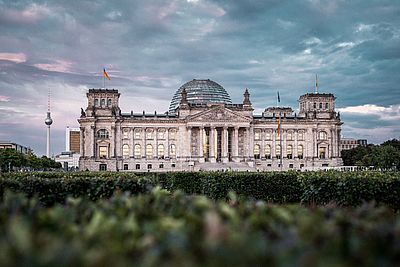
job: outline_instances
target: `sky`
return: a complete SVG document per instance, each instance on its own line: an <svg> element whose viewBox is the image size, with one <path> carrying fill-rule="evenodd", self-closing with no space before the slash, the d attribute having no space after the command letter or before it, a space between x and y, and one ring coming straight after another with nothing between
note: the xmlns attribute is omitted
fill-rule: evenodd
<svg viewBox="0 0 400 267"><path fill-rule="evenodd" d="M298 109L298 96L314 90L315 74L319 74L319 91L336 95L336 109L341 113L343 137L367 139L369 143L381 143L386 140L400 137L400 1L376 0L234 0L141 0L91 0L11 1L0 0L0 140L9 140L32 148L37 155L45 155L46 135L45 121L49 89L51 94L52 132L52 155L65 150L65 126L77 127L81 108L87 105L86 93L89 88L101 88L103 84L101 72L105 66L111 78L106 85L121 92L120 105L123 112L166 112L176 90L185 82L194 79L211 79L222 85L230 95L234 103L242 103L244 89L248 87L255 114L260 114L265 108L276 104L276 94L280 92L281 104Z"/></svg>

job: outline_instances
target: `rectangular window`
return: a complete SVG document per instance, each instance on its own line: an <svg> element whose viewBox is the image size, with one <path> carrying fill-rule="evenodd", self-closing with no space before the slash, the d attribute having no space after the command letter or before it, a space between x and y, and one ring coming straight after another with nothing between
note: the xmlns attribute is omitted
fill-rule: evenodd
<svg viewBox="0 0 400 267"><path fill-rule="evenodd" d="M165 139L165 132L160 131L159 133L158 131L158 139Z"/></svg>
<svg viewBox="0 0 400 267"><path fill-rule="evenodd" d="M129 134L128 130L124 130L123 133L123 138L126 139L127 139Z"/></svg>
<svg viewBox="0 0 400 267"><path fill-rule="evenodd" d="M100 146L99 149L99 157L102 158L107 158L108 156L108 147L106 146Z"/></svg>
<svg viewBox="0 0 400 267"><path fill-rule="evenodd" d="M135 139L140 139L141 138L141 134L140 131L135 131Z"/></svg>
<svg viewBox="0 0 400 267"><path fill-rule="evenodd" d="M128 164L124 164L123 167L124 170L128 170Z"/></svg>
<svg viewBox="0 0 400 267"><path fill-rule="evenodd" d="M102 171L107 171L107 164L100 164L99 166L99 170Z"/></svg>

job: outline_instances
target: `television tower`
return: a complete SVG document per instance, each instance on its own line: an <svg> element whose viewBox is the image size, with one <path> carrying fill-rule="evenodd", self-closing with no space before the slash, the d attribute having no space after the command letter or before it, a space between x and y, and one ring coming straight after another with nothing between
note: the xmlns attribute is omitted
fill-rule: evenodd
<svg viewBox="0 0 400 267"><path fill-rule="evenodd" d="M50 90L49 88L48 95L48 105L47 116L45 120L45 124L47 125L47 140L46 153L46 157L49 158L50 158L50 127L53 122L52 117L51 119L50 108Z"/></svg>

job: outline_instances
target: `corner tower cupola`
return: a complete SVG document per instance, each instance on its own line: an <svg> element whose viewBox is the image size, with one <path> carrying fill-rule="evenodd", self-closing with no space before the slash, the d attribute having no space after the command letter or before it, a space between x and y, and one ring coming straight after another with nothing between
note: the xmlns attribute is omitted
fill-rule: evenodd
<svg viewBox="0 0 400 267"><path fill-rule="evenodd" d="M85 114L88 117L101 117L116 116L120 116L119 100L120 94L118 90L112 89L89 89L89 92L87 93L88 103Z"/></svg>

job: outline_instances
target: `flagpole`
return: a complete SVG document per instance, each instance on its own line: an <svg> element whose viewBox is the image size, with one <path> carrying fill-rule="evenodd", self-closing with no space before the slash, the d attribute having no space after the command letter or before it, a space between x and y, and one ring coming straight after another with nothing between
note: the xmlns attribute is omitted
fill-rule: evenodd
<svg viewBox="0 0 400 267"><path fill-rule="evenodd" d="M103 89L107 89L105 87L105 76L103 71Z"/></svg>
<svg viewBox="0 0 400 267"><path fill-rule="evenodd" d="M280 142L280 168L282 172L282 166L283 168L282 163L283 154L282 141L282 135L281 131L282 127L281 115L281 111L279 114L280 126L279 132Z"/></svg>

